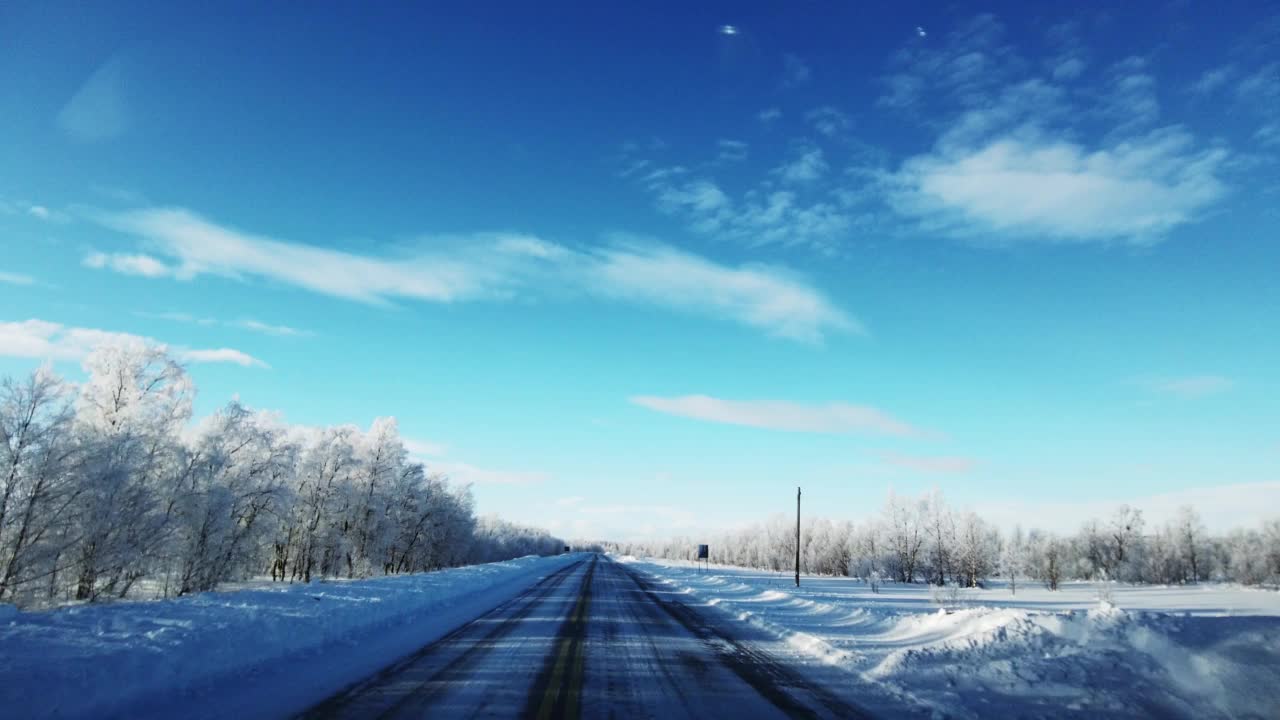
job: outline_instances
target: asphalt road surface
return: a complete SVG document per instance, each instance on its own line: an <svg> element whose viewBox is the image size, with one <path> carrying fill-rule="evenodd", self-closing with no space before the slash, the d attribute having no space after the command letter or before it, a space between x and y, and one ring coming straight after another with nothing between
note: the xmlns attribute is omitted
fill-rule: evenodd
<svg viewBox="0 0 1280 720"><path fill-rule="evenodd" d="M541 579L508 602L406 658L304 712L305 718L716 718L720 720L745 720L749 718L860 718L869 716L849 700L816 683L795 665L770 655L748 629L730 628L706 609L686 604L684 596L653 585L641 575L603 555L591 555Z"/></svg>

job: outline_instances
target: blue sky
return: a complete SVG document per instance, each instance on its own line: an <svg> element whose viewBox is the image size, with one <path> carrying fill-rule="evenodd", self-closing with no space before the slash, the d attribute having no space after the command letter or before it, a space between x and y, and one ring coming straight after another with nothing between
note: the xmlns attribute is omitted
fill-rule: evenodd
<svg viewBox="0 0 1280 720"><path fill-rule="evenodd" d="M0 373L24 373L48 357L73 378L85 349L105 333L132 333L168 344L195 376L202 414L235 397L303 424L358 423L393 414L426 463L474 485L481 510L583 536L659 536L745 522L784 508L797 483L823 515L856 518L875 513L889 488L911 494L932 488L997 520L1066 528L1121 501L1139 502L1154 518L1190 501L1217 527L1251 522L1280 501L1280 17L1253 4L1131 3L1064 14L1008 2L982 14L918 3L872 10L838 3L751 9L738 3L656 7L441 5L324 12L314 7L92 6L9 2L0 21Z"/></svg>

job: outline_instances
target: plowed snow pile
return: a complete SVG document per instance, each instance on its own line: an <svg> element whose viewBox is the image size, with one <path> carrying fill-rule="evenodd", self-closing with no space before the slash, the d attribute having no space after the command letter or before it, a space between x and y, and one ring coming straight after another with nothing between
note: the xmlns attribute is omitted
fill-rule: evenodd
<svg viewBox="0 0 1280 720"><path fill-rule="evenodd" d="M803 578L799 590L788 575L716 566L705 572L682 562L629 560L633 567L662 580L670 587L769 633L797 654L849 670L851 682L872 683L910 703L923 705L949 717L1091 717L1280 718L1280 592L1210 584L1181 587L1112 586L1102 591L1091 583L1073 583L1054 593L1037 586L1020 587L1014 596L1002 582L989 589L967 591L938 605L926 586L886 584L876 594L863 582L847 578Z"/></svg>

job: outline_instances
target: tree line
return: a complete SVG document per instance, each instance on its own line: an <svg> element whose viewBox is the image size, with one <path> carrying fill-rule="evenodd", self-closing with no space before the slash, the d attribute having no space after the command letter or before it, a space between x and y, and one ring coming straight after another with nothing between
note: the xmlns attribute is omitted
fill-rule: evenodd
<svg viewBox="0 0 1280 720"><path fill-rule="evenodd" d="M1215 579L1250 584L1280 583L1280 517L1264 523L1260 529L1240 529L1217 535L1209 534L1195 509L1184 506L1173 520L1149 528L1140 510L1123 504L1108 518L1087 521L1075 535L1062 535L1035 529L1025 532L1019 527L1005 534L973 512L952 510L937 491L912 500L891 494L879 516L860 523L814 518L803 520L800 547L802 573L863 577L875 590L884 581L977 587L996 575L1007 579L1014 593L1020 581L1035 581L1055 590L1064 580L1112 580L1136 583L1183 584ZM782 572L794 568L796 549L794 517L779 514L768 521L711 537L711 562ZM665 541L603 544L617 553L673 559L695 560L697 544L709 539L677 538Z"/></svg>
<svg viewBox="0 0 1280 720"><path fill-rule="evenodd" d="M470 489L409 459L394 418L378 418L367 431L354 426L310 427L287 425L270 412L254 411L234 400L208 418L191 424L195 385L164 348L126 339L98 346L83 362L88 378L77 386L44 366L22 379L6 378L0 386L0 601L28 607L70 600L182 595L214 589L224 582L268 574L277 582L406 573L562 551L563 541L544 532L489 517L477 518Z"/></svg>

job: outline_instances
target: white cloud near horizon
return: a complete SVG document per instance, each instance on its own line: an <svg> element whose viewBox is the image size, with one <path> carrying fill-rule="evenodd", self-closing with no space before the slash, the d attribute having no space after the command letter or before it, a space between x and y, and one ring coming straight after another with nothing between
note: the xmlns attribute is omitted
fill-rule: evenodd
<svg viewBox="0 0 1280 720"><path fill-rule="evenodd" d="M805 405L782 401L733 401L702 395L687 395L674 397L634 396L629 399L631 403L657 412L711 422L783 431L839 434L862 433L902 437L919 437L929 434L874 407L832 402L824 405Z"/></svg>
<svg viewBox="0 0 1280 720"><path fill-rule="evenodd" d="M1065 534L1076 533L1086 520L1109 518L1121 504L1127 504L1142 511L1148 530L1153 529L1175 518L1181 507L1191 506L1198 512L1210 532L1221 532L1241 528L1257 528L1265 521L1275 517L1275 507L1280 507L1280 481L1187 488L1173 491L1106 501L1042 501L1004 500L973 503L973 507L982 517L1007 530L1019 524L1025 529L1036 528Z"/></svg>
<svg viewBox="0 0 1280 720"><path fill-rule="evenodd" d="M921 473L939 474L966 473L973 469L977 463L971 458L960 456L925 456L886 451L881 453L881 457L887 463L894 466Z"/></svg>
<svg viewBox="0 0 1280 720"><path fill-rule="evenodd" d="M0 283L21 286L30 286L36 283L35 278L29 275L0 271Z"/></svg>
<svg viewBox="0 0 1280 720"><path fill-rule="evenodd" d="M339 298L380 305L399 300L438 302L509 298L521 293L560 292L629 302L729 320L790 340L819 343L828 332L860 332L861 325L800 277L779 267L754 264L730 266L658 243L621 237L597 248L574 249L522 234L484 234L462 241L437 243L437 249L392 257L377 257L257 236L215 224L185 209L153 209L131 211L99 218L105 226L141 238L153 252L166 258L170 264L132 259L150 255L92 255L86 265L155 278L167 273L184 280L208 274L237 279L264 279Z"/></svg>
<svg viewBox="0 0 1280 720"><path fill-rule="evenodd" d="M0 322L0 356L45 360L80 360L99 344L116 341L137 341L171 348L177 360L195 363L228 363L248 367L270 368L266 363L244 352L230 348L214 348L204 349L169 346L153 339L128 333L89 328L73 327L36 319L14 322Z"/></svg>
<svg viewBox="0 0 1280 720"><path fill-rule="evenodd" d="M503 470L478 467L464 462L442 459L426 462L427 472L441 472L456 482L465 484L486 485L520 485L539 484L548 481L552 476L544 472Z"/></svg>
<svg viewBox="0 0 1280 720"><path fill-rule="evenodd" d="M431 441L405 437L402 436L401 440L407 452L413 456L424 459L430 457L435 457L444 455L447 451L447 446L443 444Z"/></svg>
<svg viewBox="0 0 1280 720"><path fill-rule="evenodd" d="M1229 378L1218 375L1199 375L1155 380L1149 382L1150 388L1161 393L1189 399L1193 399L1226 392L1234 387L1235 382Z"/></svg>

